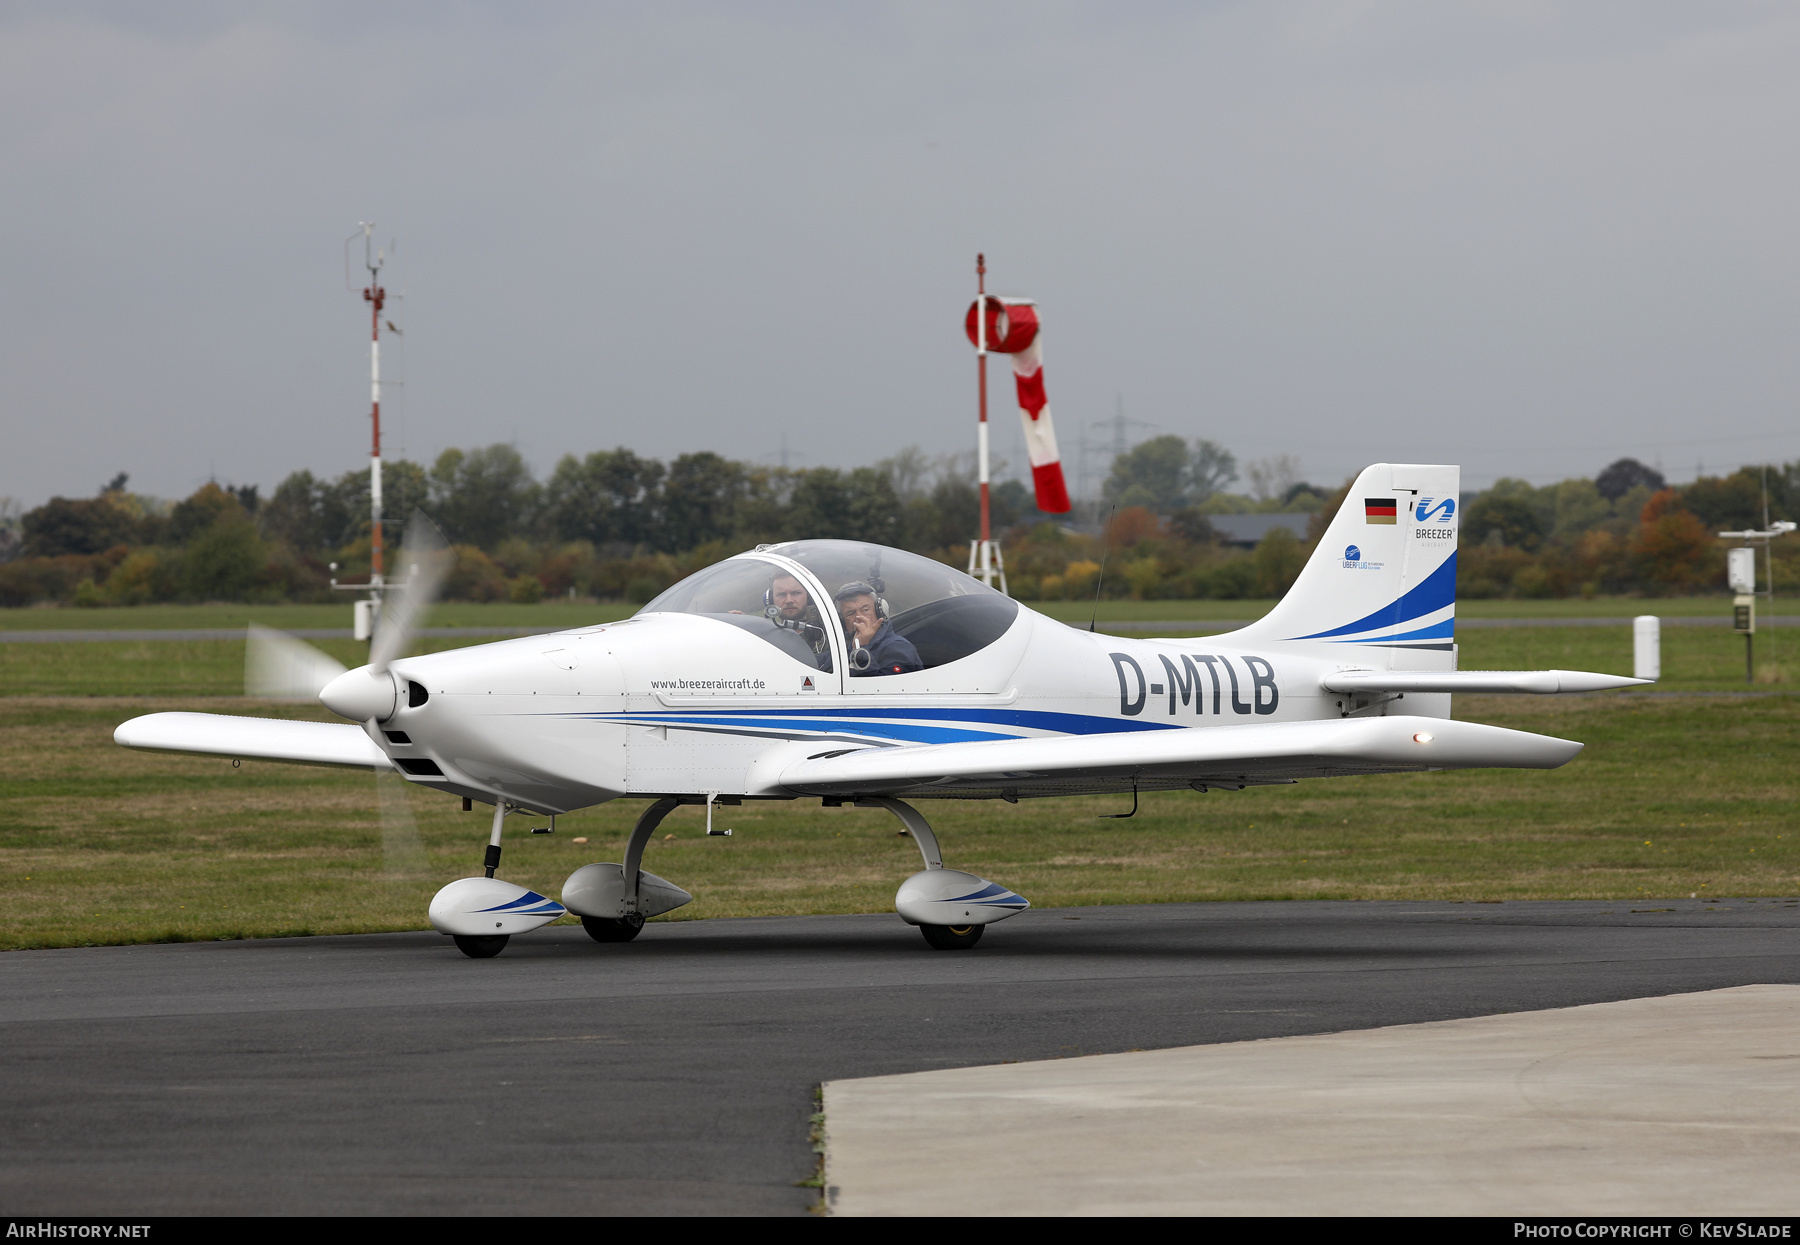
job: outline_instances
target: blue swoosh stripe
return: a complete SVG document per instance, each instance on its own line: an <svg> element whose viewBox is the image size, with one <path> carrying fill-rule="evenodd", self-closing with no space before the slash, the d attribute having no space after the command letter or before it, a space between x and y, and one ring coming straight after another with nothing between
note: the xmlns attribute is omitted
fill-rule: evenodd
<svg viewBox="0 0 1800 1245"><path fill-rule="evenodd" d="M1328 638L1394 626L1423 617L1449 606L1455 606L1456 552L1452 551L1449 557L1422 583L1390 604L1356 621L1336 628L1290 639L1313 639Z"/></svg>
<svg viewBox="0 0 1800 1245"><path fill-rule="evenodd" d="M971 901L989 897L1009 895L1009 891L997 884L990 882L983 888L963 896L949 899L943 902L959 903Z"/></svg>
<svg viewBox="0 0 1800 1245"><path fill-rule="evenodd" d="M527 894L507 903L483 910L478 910L484 912L503 912L516 910L529 905L538 904L552 904L546 897L532 891Z"/></svg>
<svg viewBox="0 0 1800 1245"><path fill-rule="evenodd" d="M716 709L702 712L577 714L572 716L618 720L653 719L663 721L749 726L775 718L795 728L824 731L854 729L857 719L881 719L879 730L904 738L894 720L903 723L943 721L977 723L1047 731L1069 735L1082 735L1182 729L1171 723L1131 721L1060 712L1002 709L843 707L823 712L813 708ZM977 732L962 732L929 741L919 735L920 742L947 742L964 739L1010 738L1006 735Z"/></svg>
<svg viewBox="0 0 1800 1245"><path fill-rule="evenodd" d="M982 722L993 724L1053 731L1066 734L1093 734L1165 729L1165 724L1128 721L1062 712L1004 709L960 708L905 708L847 707L831 709L831 713L841 716ZM773 709L766 712L779 713L806 712L802 710Z"/></svg>
<svg viewBox="0 0 1800 1245"><path fill-rule="evenodd" d="M904 724L867 725L817 720L786 719L781 724L790 729L844 734L848 733L883 738L892 738L924 743L939 743L1010 739L1016 736L993 732ZM687 714L642 715L618 715L626 720L676 724L711 725L742 728L767 727L767 719L718 717Z"/></svg>
<svg viewBox="0 0 1800 1245"><path fill-rule="evenodd" d="M1340 643L1367 643L1425 639L1446 639L1454 637L1454 619L1450 618L1421 629L1402 634L1371 637L1360 637L1356 639L1334 641Z"/></svg>

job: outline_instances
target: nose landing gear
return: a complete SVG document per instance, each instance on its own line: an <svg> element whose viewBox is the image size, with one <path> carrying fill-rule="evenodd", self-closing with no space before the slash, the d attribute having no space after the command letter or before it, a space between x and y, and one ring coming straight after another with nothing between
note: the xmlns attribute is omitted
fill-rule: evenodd
<svg viewBox="0 0 1800 1245"><path fill-rule="evenodd" d="M529 932L566 914L563 906L532 890L494 877L501 856L501 833L505 815L518 809L502 800L496 802L493 825L484 863L484 876L459 879L443 887L432 899L428 915L434 929L451 936L457 948L469 958L490 958L502 952L512 934Z"/></svg>

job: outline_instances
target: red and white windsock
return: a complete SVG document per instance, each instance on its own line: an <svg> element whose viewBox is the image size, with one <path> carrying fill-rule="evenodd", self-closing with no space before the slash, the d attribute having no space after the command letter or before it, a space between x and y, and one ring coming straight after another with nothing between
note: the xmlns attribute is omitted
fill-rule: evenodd
<svg viewBox="0 0 1800 1245"><path fill-rule="evenodd" d="M1032 300L986 295L985 325L977 322L977 310L982 300L971 303L964 324L970 340L978 348L1011 356L1025 441L1033 475L1038 510L1047 513L1065 513L1071 509L1044 387L1039 316Z"/></svg>

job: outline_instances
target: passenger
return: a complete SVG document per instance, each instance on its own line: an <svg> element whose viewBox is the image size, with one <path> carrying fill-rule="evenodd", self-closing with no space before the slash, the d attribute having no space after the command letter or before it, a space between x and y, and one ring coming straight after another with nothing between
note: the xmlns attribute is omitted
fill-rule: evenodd
<svg viewBox="0 0 1800 1245"><path fill-rule="evenodd" d="M876 589L866 582L854 581L840 588L834 596L852 653L850 676L882 676L917 671L923 668L921 659L913 645L894 631L884 616Z"/></svg>
<svg viewBox="0 0 1800 1245"><path fill-rule="evenodd" d="M771 581L768 600L778 616L774 621L795 631L811 648L822 671L831 672L831 660L827 633L821 615L804 586L793 575L777 572Z"/></svg>

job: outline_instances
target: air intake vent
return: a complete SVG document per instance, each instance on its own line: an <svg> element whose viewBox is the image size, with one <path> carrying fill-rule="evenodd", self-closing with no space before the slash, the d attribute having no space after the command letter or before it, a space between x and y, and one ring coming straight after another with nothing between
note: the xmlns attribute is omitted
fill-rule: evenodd
<svg viewBox="0 0 1800 1245"><path fill-rule="evenodd" d="M434 761L427 759L395 758L393 763L407 774L417 776L443 776L443 772Z"/></svg>
<svg viewBox="0 0 1800 1245"><path fill-rule="evenodd" d="M429 695L427 689L421 684L416 681L408 681L407 702L409 707L414 708L420 707L426 703Z"/></svg>

